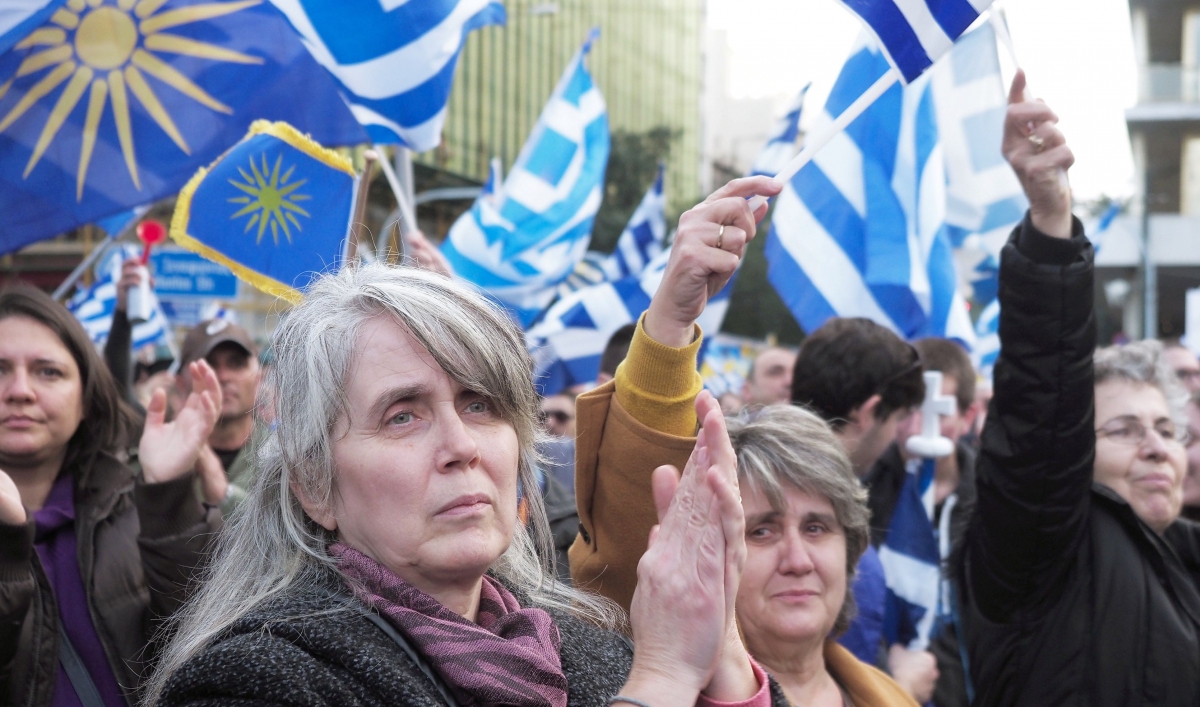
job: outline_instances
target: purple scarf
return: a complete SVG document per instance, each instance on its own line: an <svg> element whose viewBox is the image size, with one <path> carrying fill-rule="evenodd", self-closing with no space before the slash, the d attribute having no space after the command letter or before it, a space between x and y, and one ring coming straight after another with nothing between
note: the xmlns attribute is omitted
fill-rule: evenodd
<svg viewBox="0 0 1200 707"><path fill-rule="evenodd" d="M565 707L567 703L567 682L561 668L559 652L560 636L551 616L540 608L521 608L516 598L495 579L484 575L476 624L467 620L391 572L381 564L345 544L335 543L328 548L359 598L377 610L407 638L436 671L463 707Z"/></svg>

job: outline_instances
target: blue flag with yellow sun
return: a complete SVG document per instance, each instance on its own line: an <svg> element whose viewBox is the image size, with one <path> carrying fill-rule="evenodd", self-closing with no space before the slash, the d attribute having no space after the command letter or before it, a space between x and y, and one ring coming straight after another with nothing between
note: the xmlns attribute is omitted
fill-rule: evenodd
<svg viewBox="0 0 1200 707"><path fill-rule="evenodd" d="M346 254L356 188L356 175L348 159L317 144L287 124L256 121L244 139L207 168L201 168L180 192L169 235L182 246L229 268L239 277L265 292L297 303L303 289L315 275L340 265Z"/></svg>
<svg viewBox="0 0 1200 707"><path fill-rule="evenodd" d="M238 141L255 119L284 120L324 144L354 144L367 141L366 133L346 107L327 71L317 64L282 14L266 0L65 0L39 25L40 14L32 14L34 27L0 57L0 254L173 193L199 168Z"/></svg>

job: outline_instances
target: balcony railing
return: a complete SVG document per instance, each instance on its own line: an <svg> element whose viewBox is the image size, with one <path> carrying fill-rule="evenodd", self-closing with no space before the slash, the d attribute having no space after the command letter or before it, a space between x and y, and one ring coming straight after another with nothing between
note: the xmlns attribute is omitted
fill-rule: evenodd
<svg viewBox="0 0 1200 707"><path fill-rule="evenodd" d="M1151 64L1141 68L1139 86L1139 103L1200 103L1200 68L1176 64Z"/></svg>

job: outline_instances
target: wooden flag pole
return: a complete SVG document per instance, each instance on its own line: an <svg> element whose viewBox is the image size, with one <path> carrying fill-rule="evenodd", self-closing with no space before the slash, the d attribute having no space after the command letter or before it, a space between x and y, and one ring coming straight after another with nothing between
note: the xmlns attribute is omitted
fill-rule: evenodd
<svg viewBox="0 0 1200 707"><path fill-rule="evenodd" d="M380 159L380 165L381 169L393 192L403 224L402 230L398 221L392 233L393 242L392 246L394 262L400 262L405 252L404 239L403 234L417 229L415 214L407 196L391 163L386 159ZM399 146L397 150L408 149Z"/></svg>
<svg viewBox="0 0 1200 707"><path fill-rule="evenodd" d="M890 69L831 122L810 135L806 136L803 148L774 178L780 181L787 182L814 158L815 154L846 128L891 87L901 79L894 67ZM767 202L767 198L756 195L750 201L750 207L752 212Z"/></svg>
<svg viewBox="0 0 1200 707"><path fill-rule="evenodd" d="M371 179L374 164L379 160L379 155L373 150L366 150L363 154L364 168L359 180L352 220L352 236L348 256L348 261L359 257L359 248L367 237L368 233L365 221L365 217Z"/></svg>

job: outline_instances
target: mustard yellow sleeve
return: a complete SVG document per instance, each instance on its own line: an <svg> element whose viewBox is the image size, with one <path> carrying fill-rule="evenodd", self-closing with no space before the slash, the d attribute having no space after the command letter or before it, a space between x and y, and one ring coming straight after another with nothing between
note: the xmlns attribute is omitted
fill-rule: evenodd
<svg viewBox="0 0 1200 707"><path fill-rule="evenodd" d="M626 359L618 366L615 376L615 396L620 406L639 422L656 431L683 437L695 436L697 424L694 406L695 399L704 386L697 370L697 358L702 339L702 332L697 324L695 340L686 347L674 348L660 344L646 334L643 327L644 314L639 320Z"/></svg>

